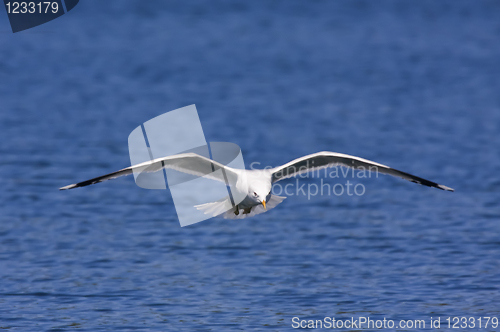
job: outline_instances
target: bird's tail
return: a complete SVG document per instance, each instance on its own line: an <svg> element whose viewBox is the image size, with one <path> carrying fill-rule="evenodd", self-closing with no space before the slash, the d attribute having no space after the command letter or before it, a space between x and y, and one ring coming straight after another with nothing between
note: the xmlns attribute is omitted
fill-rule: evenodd
<svg viewBox="0 0 500 332"><path fill-rule="evenodd" d="M244 209L239 209L239 213L237 216L234 212L235 208L231 207L231 203L228 199L224 199L219 201L196 205L195 208L207 214L214 216L222 215L226 219L242 219L260 214L272 209L282 202L286 197L279 196L275 195L271 195L271 197L267 203L265 209L262 204L252 207L250 213L244 214Z"/></svg>
<svg viewBox="0 0 500 332"><path fill-rule="evenodd" d="M231 201L228 199L223 199L218 201L197 205L193 206L200 211L204 212L204 214L208 214L213 216L214 217L223 213L229 210L234 210L232 207Z"/></svg>

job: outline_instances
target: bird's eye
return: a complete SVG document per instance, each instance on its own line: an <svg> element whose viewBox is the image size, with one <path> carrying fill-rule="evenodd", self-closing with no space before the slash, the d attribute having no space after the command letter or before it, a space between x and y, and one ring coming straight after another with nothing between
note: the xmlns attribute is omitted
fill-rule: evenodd
<svg viewBox="0 0 500 332"><path fill-rule="evenodd" d="M256 192L254 192L254 196L257 197L258 196Z"/></svg>

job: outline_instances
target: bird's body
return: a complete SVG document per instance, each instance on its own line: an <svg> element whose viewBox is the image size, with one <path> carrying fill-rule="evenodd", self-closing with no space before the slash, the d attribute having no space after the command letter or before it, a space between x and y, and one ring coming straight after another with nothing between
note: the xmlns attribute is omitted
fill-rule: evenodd
<svg viewBox="0 0 500 332"><path fill-rule="evenodd" d="M455 191L450 188L389 167L378 163L357 157L333 152L320 152L296 159L279 167L257 170L235 169L194 153L187 153L164 157L125 168L116 172L75 184L60 188L62 190L85 186L137 172L156 172L164 169L171 169L185 173L226 183L232 183L233 196L241 198L238 202L230 202L230 197L219 201L196 205L197 209L214 216L224 214L224 218L239 219L253 216L270 210L283 201L286 197L276 196L271 193L273 184L278 181L306 173L312 171L329 167L342 166L365 171L377 172L398 177L427 186L449 191ZM232 203L233 208L227 208ZM210 168L213 172L206 172ZM224 172L215 172L222 169Z"/></svg>

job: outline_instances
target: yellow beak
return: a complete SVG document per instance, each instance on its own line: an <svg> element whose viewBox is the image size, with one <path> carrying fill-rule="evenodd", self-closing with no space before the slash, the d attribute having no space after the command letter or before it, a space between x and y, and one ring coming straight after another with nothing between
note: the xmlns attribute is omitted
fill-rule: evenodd
<svg viewBox="0 0 500 332"><path fill-rule="evenodd" d="M264 201L263 199L262 203L265 209L267 210L266 205L265 199Z"/></svg>

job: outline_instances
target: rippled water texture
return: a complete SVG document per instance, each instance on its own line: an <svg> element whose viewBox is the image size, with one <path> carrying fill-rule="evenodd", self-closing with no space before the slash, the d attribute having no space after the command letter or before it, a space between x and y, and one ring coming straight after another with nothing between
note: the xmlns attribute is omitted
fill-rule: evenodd
<svg viewBox="0 0 500 332"><path fill-rule="evenodd" d="M50 23L12 35L6 14L0 14L0 201L0 327L12 331L101 331L165 331L292 330L292 318L315 319L369 316L373 319L410 319L455 316L500 316L499 290L500 278L500 175L499 136L500 118L500 7L497 1L209 1L83 1L68 14ZM169 192L137 188L131 176L61 193L57 188L129 166L127 138L132 129L161 113L195 103L208 141L234 142L241 147L248 168L253 161L274 167L306 154L326 150L361 156L457 189L454 194L384 176L370 179L353 179L367 188L363 196L291 196L274 210L251 219L232 221L217 218L180 228ZM320 179L304 179L307 184L320 184ZM327 179L328 183L343 183L345 179Z"/></svg>

